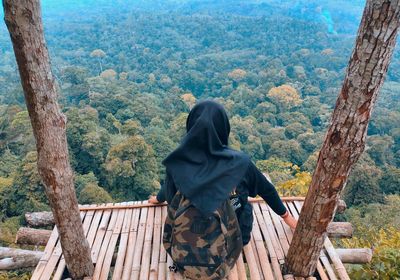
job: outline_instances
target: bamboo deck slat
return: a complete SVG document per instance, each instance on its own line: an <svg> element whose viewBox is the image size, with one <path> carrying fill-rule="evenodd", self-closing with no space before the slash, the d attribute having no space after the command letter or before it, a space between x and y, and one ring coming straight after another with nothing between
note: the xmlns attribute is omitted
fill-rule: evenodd
<svg viewBox="0 0 400 280"><path fill-rule="evenodd" d="M122 275L123 267L124 262L127 248L129 234L130 224L132 219L133 209L126 209L122 226L119 245L116 262L115 263L113 275L112 279L117 280L121 279ZM128 205L133 205L133 202L129 202Z"/></svg>
<svg viewBox="0 0 400 280"><path fill-rule="evenodd" d="M328 259L325 260L325 254L321 250L322 258L318 261L317 266L317 270L322 280L326 280L329 279L333 280L337 279L334 273L330 275L330 279L326 274L325 270L329 272L331 269L331 267ZM298 219L301 208L297 209L294 202L292 203L286 203L287 208L288 208L295 219ZM290 238L289 243L291 240L292 236L290 236ZM321 260L322 262L324 265L321 264Z"/></svg>
<svg viewBox="0 0 400 280"><path fill-rule="evenodd" d="M84 231L91 249L92 259L95 265L95 273L93 279L134 280L181 280L182 276L168 271L172 261L162 245L162 237L164 222L167 212L165 204L152 207L145 202L130 202L126 203L80 206ZM295 279L289 275L283 276L281 270L285 262L285 258L294 232L260 199L251 199L254 210L254 221L251 241L244 249L227 280L242 280L249 279L272 280ZM61 280L64 276L65 264L57 231L55 227L48 242L43 256L34 271L31 279L37 280L52 279ZM329 239L324 244L327 253L322 251L317 267L317 271L321 280L348 280L348 276ZM304 198L291 198L283 198L288 209L297 220Z"/></svg>

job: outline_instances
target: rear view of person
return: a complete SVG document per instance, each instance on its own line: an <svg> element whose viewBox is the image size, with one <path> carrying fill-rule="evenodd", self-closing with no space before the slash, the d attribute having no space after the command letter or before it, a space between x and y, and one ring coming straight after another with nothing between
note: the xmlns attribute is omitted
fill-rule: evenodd
<svg viewBox="0 0 400 280"><path fill-rule="evenodd" d="M297 222L289 213L282 202L275 188L256 167L245 153L231 149L228 145L230 126L229 120L223 106L213 101L208 100L199 103L191 110L186 122L186 128L187 132L178 148L171 153L163 162L166 168L166 176L164 184L158 194L149 198L150 203L168 202L168 213L165 223L163 239L164 246L174 262L174 266L169 269L180 271L186 277L192 279L222 279L226 277L238 258L243 246L249 243L253 220L252 208L247 196L253 197L260 196L264 199L274 212L281 216L290 227L295 228Z"/></svg>

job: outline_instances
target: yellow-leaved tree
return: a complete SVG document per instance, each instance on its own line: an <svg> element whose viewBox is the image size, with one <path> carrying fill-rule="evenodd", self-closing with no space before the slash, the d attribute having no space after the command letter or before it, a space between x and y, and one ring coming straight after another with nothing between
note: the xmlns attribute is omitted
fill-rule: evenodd
<svg viewBox="0 0 400 280"><path fill-rule="evenodd" d="M376 203L363 205L358 207L352 207L346 210L345 215L346 219L351 222L354 228L354 236L350 239L346 239L336 240L336 247L359 248L373 248L373 253L372 262L362 265L346 265L351 279L380 279L385 280L400 279L400 219L399 215L400 211L400 195L391 195L386 197L386 204L380 204Z"/></svg>
<svg viewBox="0 0 400 280"><path fill-rule="evenodd" d="M266 173L270 176L273 183L277 189L278 193L282 196L304 196L307 194L308 188L311 182L312 177L310 172L305 171L301 171L298 166L289 162L286 162L276 158L269 158L271 159L258 161L256 164L261 171Z"/></svg>
<svg viewBox="0 0 400 280"><path fill-rule="evenodd" d="M181 94L181 98L185 104L189 107L190 111L192 109L196 102L196 98L194 97L192 93L188 92L189 93L186 93L182 95Z"/></svg>
<svg viewBox="0 0 400 280"><path fill-rule="evenodd" d="M241 81L247 74L248 73L244 70L239 68L237 68L228 73L228 77L233 80L237 82Z"/></svg>
<svg viewBox="0 0 400 280"><path fill-rule="evenodd" d="M281 112L286 111L298 106L302 103L302 100L299 94L296 89L289 85L284 84L280 86L271 88L268 93L267 96L270 100L270 101L276 105L280 113Z"/></svg>

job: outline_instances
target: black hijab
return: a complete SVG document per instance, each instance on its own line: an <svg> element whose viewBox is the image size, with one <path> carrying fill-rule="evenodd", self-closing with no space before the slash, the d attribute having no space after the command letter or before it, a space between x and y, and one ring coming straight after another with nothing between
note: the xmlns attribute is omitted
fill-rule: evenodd
<svg viewBox="0 0 400 280"><path fill-rule="evenodd" d="M163 162L166 167L167 172L172 178L176 187L184 196L188 198L197 209L204 215L208 215L217 209L223 201L227 199L234 188L239 184L245 173L250 162L249 158L246 154L232 149L228 147L228 139L230 131L230 127L229 120L223 106L213 101L208 100L199 103L193 107L186 121L186 127L187 133L182 140L180 146L169 155Z"/></svg>

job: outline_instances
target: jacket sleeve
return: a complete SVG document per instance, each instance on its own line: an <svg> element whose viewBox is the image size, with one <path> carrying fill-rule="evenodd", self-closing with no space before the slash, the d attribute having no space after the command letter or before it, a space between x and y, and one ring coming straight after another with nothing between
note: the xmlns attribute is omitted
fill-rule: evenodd
<svg viewBox="0 0 400 280"><path fill-rule="evenodd" d="M161 187L156 197L158 202L162 203L163 202L166 200L165 195L165 184L161 185Z"/></svg>
<svg viewBox="0 0 400 280"><path fill-rule="evenodd" d="M172 199L176 192L175 184L174 183L171 177L167 172L164 182L164 184L162 185L160 190L157 195L157 199L159 202L163 202L168 201L166 202L170 203Z"/></svg>
<svg viewBox="0 0 400 280"><path fill-rule="evenodd" d="M251 162L246 173L244 178L241 183L245 184L249 192L249 196L254 197L258 195L262 197L270 207L276 214L281 215L285 214L287 210L273 184L268 180L265 177L257 168L252 162Z"/></svg>

